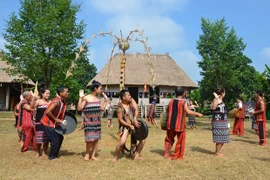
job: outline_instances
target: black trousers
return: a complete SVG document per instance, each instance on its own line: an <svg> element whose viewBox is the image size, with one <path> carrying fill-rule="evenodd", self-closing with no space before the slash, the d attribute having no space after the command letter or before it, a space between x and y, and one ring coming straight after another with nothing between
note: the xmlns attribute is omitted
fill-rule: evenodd
<svg viewBox="0 0 270 180"><path fill-rule="evenodd" d="M49 155L49 159L51 160L57 158L64 138L63 135L58 134L55 130L56 129L46 126L44 126L44 129L47 135L48 139L49 143L50 141L51 150Z"/></svg>

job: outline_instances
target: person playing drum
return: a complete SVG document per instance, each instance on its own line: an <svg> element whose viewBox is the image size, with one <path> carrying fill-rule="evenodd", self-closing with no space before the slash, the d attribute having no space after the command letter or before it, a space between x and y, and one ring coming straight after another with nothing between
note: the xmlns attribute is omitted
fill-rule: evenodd
<svg viewBox="0 0 270 180"><path fill-rule="evenodd" d="M138 111L137 104L132 98L128 90L121 90L119 94L121 102L117 110L117 115L120 126L118 134L120 137L120 139L116 147L115 154L115 155L112 161L116 162L122 148L124 148L128 135L136 128L134 127L139 127L140 125L138 122ZM136 145L136 140L131 134L131 142L132 146L135 146L136 146L136 151L134 153L134 159L138 159L142 160L143 159L140 154L144 146L145 142L145 140L140 140L138 145L137 146Z"/></svg>
<svg viewBox="0 0 270 180"><path fill-rule="evenodd" d="M233 124L233 131L229 134L233 135L237 135L237 134L241 136L245 135L244 134L244 125L245 113L245 109L244 105L242 101L242 98L239 97L237 100L237 112L238 110L237 114L239 115L235 116L234 126Z"/></svg>
<svg viewBox="0 0 270 180"><path fill-rule="evenodd" d="M57 88L57 92L58 96L55 97L50 103L46 109L43 117L41 120L42 125L44 126L44 130L47 135L48 141L50 142L51 150L49 156L49 160L52 160L58 158L58 154L60 150L64 137L60 134L55 131L55 128L61 124L61 123L65 123L64 119L67 105L66 100L67 99L69 94L68 92L68 88L64 86L61 86Z"/></svg>

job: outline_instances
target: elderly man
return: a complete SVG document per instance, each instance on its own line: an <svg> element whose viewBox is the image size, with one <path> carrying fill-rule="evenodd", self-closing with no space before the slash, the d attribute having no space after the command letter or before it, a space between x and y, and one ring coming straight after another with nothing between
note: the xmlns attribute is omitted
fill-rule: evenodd
<svg viewBox="0 0 270 180"><path fill-rule="evenodd" d="M34 109L31 109L30 107L30 103L32 99L32 96L30 91L25 91L23 94L23 99L20 103L19 110L19 115L18 119L19 121L18 125L20 130L24 132L25 138L22 147L21 152L25 152L28 151L30 145L32 144L32 149L35 149L36 147L35 140L34 135L35 137L34 128L33 121L32 121Z"/></svg>

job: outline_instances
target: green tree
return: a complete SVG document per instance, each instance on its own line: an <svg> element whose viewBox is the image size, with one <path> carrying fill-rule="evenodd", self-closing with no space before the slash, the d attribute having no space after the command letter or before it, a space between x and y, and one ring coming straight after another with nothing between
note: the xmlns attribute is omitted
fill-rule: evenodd
<svg viewBox="0 0 270 180"><path fill-rule="evenodd" d="M56 92L56 88L59 86L64 85L69 88L69 94L68 103L72 103L76 105L79 98L79 90L84 88L85 92L89 92L89 91L86 87L89 81L95 76L97 71L96 67L92 64L89 63L89 59L87 57L87 48L85 48L85 52L80 55L80 59L77 60L76 65L74 68L70 69L72 74L72 75L67 78L65 78L66 76L66 72L62 72L57 74L57 75L52 78L52 83L51 90L52 92Z"/></svg>
<svg viewBox="0 0 270 180"><path fill-rule="evenodd" d="M202 17L202 22L201 27L203 34L199 35L199 39L197 42L197 48L199 52L203 59L197 63L201 69L202 80L199 82L201 95L202 100L211 100L213 97L212 93L215 88L221 87L225 88L226 92L226 96L225 100L227 104L231 107L235 104L236 98L242 95L250 98L256 88L258 82L256 82L256 70L249 64L253 62L244 54L246 46L242 38L237 37L236 33L234 29L227 26L224 17L223 19L212 22L203 18Z"/></svg>
<svg viewBox="0 0 270 180"><path fill-rule="evenodd" d="M82 21L78 22L75 14L79 11L80 5L72 4L72 0L22 0L18 16L13 12L7 22L3 36L6 41L5 47L7 50L3 59L13 66L14 68L7 70L12 74L17 74L26 76L34 81L39 80L49 89L52 84L53 78L58 77L65 78L60 75L65 74L65 73L70 65L72 60L75 59L75 55L74 51L77 46L78 41L82 39L85 29L85 25Z"/></svg>

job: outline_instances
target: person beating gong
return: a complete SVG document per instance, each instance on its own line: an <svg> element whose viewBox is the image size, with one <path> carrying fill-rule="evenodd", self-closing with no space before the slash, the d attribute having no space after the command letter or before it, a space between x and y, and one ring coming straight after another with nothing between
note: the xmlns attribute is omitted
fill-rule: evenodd
<svg viewBox="0 0 270 180"><path fill-rule="evenodd" d="M41 122L44 127L45 132L47 135L49 143L50 141L51 150L49 156L49 160L53 160L57 158L64 138L63 135L60 134L55 131L56 127L57 127L61 124L66 124L66 120L64 120L67 105L66 100L67 99L69 94L68 92L68 88L64 86L61 86L57 88L57 92L58 96L55 97L50 103L46 109L44 114L45 114L41 120Z"/></svg>
<svg viewBox="0 0 270 180"><path fill-rule="evenodd" d="M121 98L121 103L119 103L119 106L117 110L117 115L120 126L118 134L119 134L120 138L115 150L115 155L112 161L116 162L122 148L124 148L127 138L131 131L135 129L135 127L139 127L140 125L138 122L138 111L137 104L132 98L128 90L121 90L119 94L120 100ZM143 159L140 154L143 148L146 141L147 140L139 140L139 144L137 146L136 143L136 139L132 136L131 135L131 140L132 148L136 147L134 154L132 154L135 160L141 160Z"/></svg>

